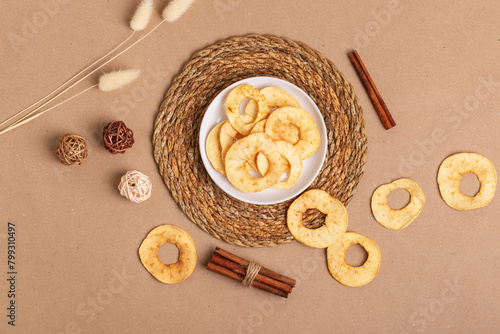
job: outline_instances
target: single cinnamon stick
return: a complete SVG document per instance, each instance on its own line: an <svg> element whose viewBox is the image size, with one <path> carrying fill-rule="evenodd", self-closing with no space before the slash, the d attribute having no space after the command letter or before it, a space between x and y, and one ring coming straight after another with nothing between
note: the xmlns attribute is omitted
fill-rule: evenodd
<svg viewBox="0 0 500 334"><path fill-rule="evenodd" d="M244 277L230 270L210 262L207 264L207 269L242 283ZM253 281L252 286L256 288L273 294L279 296L286 298L288 297L288 293L278 289L274 288L263 283L257 281Z"/></svg>
<svg viewBox="0 0 500 334"><path fill-rule="evenodd" d="M234 262L230 260L220 256L214 253L210 261L210 262L230 270L240 275L245 276L247 272L245 268ZM292 287L285 283L278 281L266 276L259 273L255 278L255 281L257 281L278 289L283 291L287 293L292 293Z"/></svg>
<svg viewBox="0 0 500 334"><path fill-rule="evenodd" d="M375 108L385 128L389 129L396 125L396 124L383 99L370 75L356 50L347 55L348 56L357 73Z"/></svg>
<svg viewBox="0 0 500 334"><path fill-rule="evenodd" d="M295 287L297 281L293 279L275 272L263 267L259 271L260 274L271 278L275 280L280 281L292 287ZM241 266L246 269L248 267L249 261L248 261L218 247L216 247L214 253L219 255L234 262L235 262Z"/></svg>

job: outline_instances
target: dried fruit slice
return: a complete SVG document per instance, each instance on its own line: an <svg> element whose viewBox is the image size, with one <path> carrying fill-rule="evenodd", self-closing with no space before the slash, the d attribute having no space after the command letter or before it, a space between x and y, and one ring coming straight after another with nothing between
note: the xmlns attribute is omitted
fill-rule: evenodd
<svg viewBox="0 0 500 334"><path fill-rule="evenodd" d="M324 248L335 242L346 232L348 219L346 210L343 204L323 190L314 189L304 193L295 200L290 206L287 213L287 225L294 238L308 246L318 248ZM325 224L317 229L309 229L304 226L302 220L303 213L312 208L316 208L326 215Z"/></svg>
<svg viewBox="0 0 500 334"><path fill-rule="evenodd" d="M298 101L284 90L277 87L270 86L264 88L259 91L266 98L269 103L270 108L278 108L290 106L291 107L301 107ZM245 114L251 116L256 116L258 109L258 105L256 101L252 99L247 105L245 109Z"/></svg>
<svg viewBox="0 0 500 334"><path fill-rule="evenodd" d="M365 236L355 233L350 232L344 234L339 241L331 245L327 249L327 256L328 268L332 276L341 284L351 287L358 287L367 284L375 278L379 270L381 263L381 252L375 242ZM355 244L360 244L366 251L368 253L368 257L364 264L358 267L349 266L345 261L345 254L348 248Z"/></svg>
<svg viewBox="0 0 500 334"><path fill-rule="evenodd" d="M234 143L237 138L238 133L227 120L226 122L224 122L220 131L219 140L220 140L221 152L221 158L223 163L224 163L227 152L229 149Z"/></svg>
<svg viewBox="0 0 500 334"><path fill-rule="evenodd" d="M273 187L281 189L288 189L292 187L298 179L302 171L302 160L300 155L298 151L295 146L285 141L280 141L276 142L278 150L281 155L280 164L280 169L282 173L290 169L289 178L285 181L277 182ZM257 165L260 171L259 160L257 160ZM284 157L285 163L281 162Z"/></svg>
<svg viewBox="0 0 500 334"><path fill-rule="evenodd" d="M300 107L299 102L293 97L285 91L277 87L270 86L262 89L260 91L268 101L271 108L294 107ZM300 132L298 127L292 124L286 124L279 129L279 137L283 140L295 145L300 139ZM241 116L249 117L257 115L258 106L255 100L251 100L245 109L245 114ZM257 132L252 129L252 133ZM260 132L264 132L263 128Z"/></svg>
<svg viewBox="0 0 500 334"><path fill-rule="evenodd" d="M297 143L300 138L299 130L296 126L292 124L288 124L288 126L282 126L280 132L280 138L287 138L282 140L289 143L293 145ZM268 168L268 163L267 158L260 153L259 153L249 162L253 169L257 171L262 175L266 175ZM280 169L283 173L287 172L290 168L290 163L282 156L279 165L280 165ZM266 119L260 122L252 129L251 133L264 132L264 127L261 123L266 121ZM281 130L286 130L282 135Z"/></svg>
<svg viewBox="0 0 500 334"><path fill-rule="evenodd" d="M290 106L291 107L301 107L298 101L284 90L277 87L270 86L262 89L260 91L266 98L269 102L271 108L278 108Z"/></svg>
<svg viewBox="0 0 500 334"><path fill-rule="evenodd" d="M446 158L440 166L437 179L441 195L444 201L451 207L458 210L470 210L483 207L490 203L494 196L496 191L497 179L496 171L493 164L489 160L483 156L475 153L459 153ZM467 173L472 173L476 175L481 185L479 192L473 197L463 194L460 190L460 184L461 178Z"/></svg>
<svg viewBox="0 0 500 334"><path fill-rule="evenodd" d="M164 283L171 284L181 282L191 275L196 265L197 257L195 246L191 237L188 233L176 226L170 225L162 225L153 229L147 236L142 243L139 249L139 256L144 266L155 278ZM164 243L171 243L176 245L179 250L179 259L176 263L168 265L160 261L158 257L158 250Z"/></svg>
<svg viewBox="0 0 500 334"><path fill-rule="evenodd" d="M257 122L265 118L269 115L270 109L267 99L256 89L250 85L240 85L231 90L226 100L225 109L228 120L237 132L243 135L248 135ZM249 116L242 118L240 111L240 106L245 98L250 98L256 101L258 107L258 111L254 119L250 122Z"/></svg>
<svg viewBox="0 0 500 334"><path fill-rule="evenodd" d="M392 182L392 183L382 185L376 189L372 196L371 205L372 212L375 218L380 224L389 229L396 230L400 230L409 225L420 214L425 202L425 196L418 184L410 179L402 178ZM406 189L411 195L410 201L403 209L392 209L387 202L387 198L390 192L395 189Z"/></svg>
<svg viewBox="0 0 500 334"><path fill-rule="evenodd" d="M282 174L290 170L290 163L285 156L285 153L296 165L294 175L297 171L300 174L302 170L302 161L298 152L296 148L292 145L290 145L294 148L289 148L291 147L282 143L290 144L289 143L282 141L277 141L278 149L280 152L281 156L278 162L278 167ZM252 166L256 166L253 168L262 175L266 175L269 168L269 163L266 157L262 153L258 153L255 158L255 161L252 161ZM297 160L300 159L300 167Z"/></svg>
<svg viewBox="0 0 500 334"><path fill-rule="evenodd" d="M214 168L214 169L223 174L225 174L225 170L224 163L222 159L221 151L220 138L221 129L225 122L218 124L212 129L207 137L206 142L206 151L207 157Z"/></svg>
<svg viewBox="0 0 500 334"><path fill-rule="evenodd" d="M289 123L290 124L285 124L281 126L278 130L278 135L281 140L288 142L294 145L297 144L300 139L300 130L296 125Z"/></svg>
<svg viewBox="0 0 500 334"><path fill-rule="evenodd" d="M267 118L265 118L255 124L255 125L250 132L250 134L255 133L261 133L265 132L265 125L267 121Z"/></svg>
<svg viewBox="0 0 500 334"><path fill-rule="evenodd" d="M295 107L283 107L275 110L269 117L266 123L265 131L272 139L277 141L281 139L279 135L280 129L282 126L290 123L298 127L300 131L300 140L295 145L299 152L303 160L307 158L316 152L320 145L320 135L319 130L312 117L308 112L303 109Z"/></svg>
<svg viewBox="0 0 500 334"><path fill-rule="evenodd" d="M265 133L256 133L250 135L235 142L229 149L226 156L225 161L226 174L230 182L238 189L244 192L258 192L273 186L279 179L281 175L278 166L277 161L279 161L280 155L276 143L271 140ZM269 161L269 169L265 176L259 178L255 178L250 175L246 166L248 162L259 152L264 154Z"/></svg>

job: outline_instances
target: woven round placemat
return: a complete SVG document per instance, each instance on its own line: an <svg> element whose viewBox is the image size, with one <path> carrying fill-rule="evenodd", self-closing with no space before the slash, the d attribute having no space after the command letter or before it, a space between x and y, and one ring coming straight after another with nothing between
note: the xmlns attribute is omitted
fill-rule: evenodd
<svg viewBox="0 0 500 334"><path fill-rule="evenodd" d="M257 76L270 76L285 80L299 87L309 95L323 114L327 129L328 147L324 165L309 189L323 189L346 205L355 191L365 166L367 147L367 141L361 108L352 87L332 63L318 52L304 44L285 38L257 35L249 35L220 41L194 54L173 81L160 108L154 127L153 141L155 158L160 172L174 199L189 218L206 232L229 243L244 246L274 246L294 240L286 225L286 212L291 201L267 206L249 204L230 197L211 180L201 160L198 141L199 129L205 110L218 93L231 84L245 78ZM308 210L304 216L305 225L312 228L319 227L323 222L323 215L316 210Z"/></svg>

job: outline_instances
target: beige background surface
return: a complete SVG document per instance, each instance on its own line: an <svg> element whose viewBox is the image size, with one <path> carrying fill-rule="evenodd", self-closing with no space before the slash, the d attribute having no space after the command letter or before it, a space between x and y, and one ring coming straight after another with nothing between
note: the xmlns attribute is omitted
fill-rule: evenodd
<svg viewBox="0 0 500 334"><path fill-rule="evenodd" d="M93 90L0 139L0 301L1 317L0 332L35 333L123 333L186 332L231 333L238 332L367 333L494 333L500 324L499 279L498 275L500 195L484 208L468 212L454 211L441 200L436 180L439 163L452 153L469 151L483 154L500 169L499 130L500 55L499 8L496 0L480 1L280 1L198 0L178 22L166 25L104 69L140 68L144 75L132 86L109 94ZM370 150L364 176L348 209L349 229L374 239L382 251L382 267L374 282L356 289L341 286L328 274L325 251L309 248L297 242L275 248L246 249L225 244L203 232L183 215L164 185L153 160L151 140L154 119L163 96L174 76L194 52L221 39L249 33L263 33L284 36L307 43L333 61L354 85L364 110ZM0 114L2 120L41 97L131 34L127 24L137 1L44 1L1 1ZM136 252L143 238L155 225L174 224L191 233L199 253L196 271L183 283L170 286L159 283L142 267ZM219 246L296 278L300 282L287 301L241 285L204 269L215 246ZM405 175L419 183L428 199L421 214L413 224L399 232L384 229L370 214L370 196L377 186ZM351 48L357 48L377 84L398 125L388 132L383 128L345 54ZM7 224L10 220L17 225L17 316L15 329L7 325ZM136 144L125 155L113 156L101 147L100 130L112 119L123 119L135 132ZM79 133L89 140L90 157L81 167L62 166L53 152L59 137L67 133ZM132 204L120 196L116 188L121 175L134 168L149 175L154 185L152 198L143 204ZM71 92L76 92L96 82L96 74ZM349 261L361 261L360 250L349 252ZM160 1L152 24L160 21L159 13L167 1ZM470 178L465 186L470 192L476 185Z"/></svg>

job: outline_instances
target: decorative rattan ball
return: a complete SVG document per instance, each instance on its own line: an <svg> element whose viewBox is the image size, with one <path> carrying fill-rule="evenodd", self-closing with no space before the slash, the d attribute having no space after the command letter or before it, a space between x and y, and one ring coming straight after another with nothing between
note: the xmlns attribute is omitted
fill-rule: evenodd
<svg viewBox="0 0 500 334"><path fill-rule="evenodd" d="M56 149L56 154L60 159L62 164L71 165L81 165L83 161L87 158L88 154L87 146L86 142L82 136L68 134L60 138L59 143Z"/></svg>
<svg viewBox="0 0 500 334"><path fill-rule="evenodd" d="M123 153L134 144L133 131L126 127L125 123L121 121L112 121L104 128L103 133L104 147L112 154Z"/></svg>
<svg viewBox="0 0 500 334"><path fill-rule="evenodd" d="M152 184L148 176L138 171L133 170L128 172L123 176L122 175L121 181L118 187L120 194L128 199L133 202L138 203L142 202L148 199L151 195L152 188Z"/></svg>

